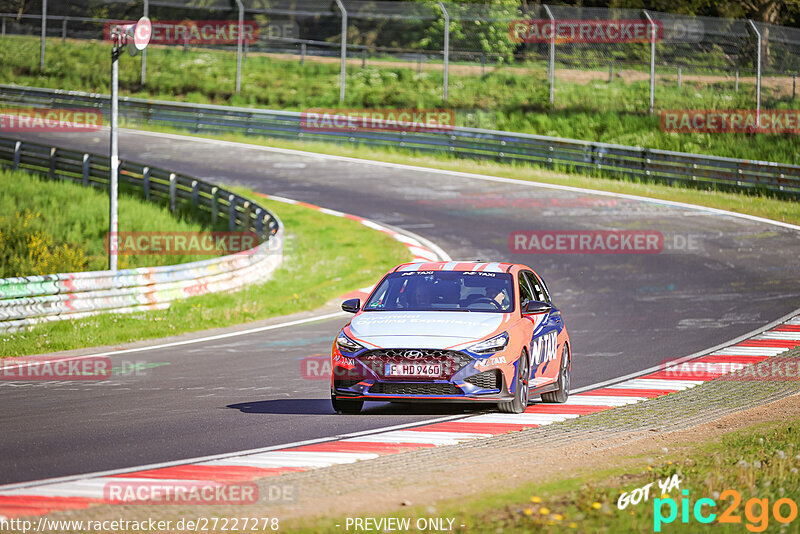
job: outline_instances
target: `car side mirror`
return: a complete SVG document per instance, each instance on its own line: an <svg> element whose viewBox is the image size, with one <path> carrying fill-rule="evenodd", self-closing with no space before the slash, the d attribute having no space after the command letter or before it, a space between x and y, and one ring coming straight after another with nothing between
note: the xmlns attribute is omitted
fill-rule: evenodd
<svg viewBox="0 0 800 534"><path fill-rule="evenodd" d="M526 314L533 314L546 313L552 310L552 306L547 303L539 301L531 300L525 306L523 313Z"/></svg>
<svg viewBox="0 0 800 534"><path fill-rule="evenodd" d="M343 311L351 313L357 313L360 308L360 299L356 298L354 299L349 299L344 301L341 306Z"/></svg>

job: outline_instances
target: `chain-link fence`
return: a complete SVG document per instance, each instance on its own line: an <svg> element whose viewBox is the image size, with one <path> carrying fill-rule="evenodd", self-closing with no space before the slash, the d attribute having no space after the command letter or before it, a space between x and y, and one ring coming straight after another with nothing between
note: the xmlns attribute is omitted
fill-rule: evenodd
<svg viewBox="0 0 800 534"><path fill-rule="evenodd" d="M476 84L516 85L518 89L511 103L523 110L643 112L678 109L690 103L694 109L743 109L788 107L797 96L796 74L800 73L800 29L741 20L686 16L652 11L530 4L523 1L502 0L489 4L346 0L196 0L182 3L159 0L94 0L51 2L42 25L42 10L0 14L3 34L42 35L64 39L101 39L111 23L135 20L145 13L171 37L155 43L184 49L218 48L237 53L246 73L248 54L266 54L276 60L340 68L335 87L327 87L343 101L375 106L395 104L371 97L369 87L386 79L399 77L408 93L433 96L451 106L477 107ZM238 37L238 22L240 17L258 30ZM209 21L216 21L209 40L203 30ZM147 55L142 60L142 84L146 79ZM319 76L321 71L309 68L306 77ZM220 32L219 21L229 21L229 28ZM149 48L148 55L162 53L158 46ZM241 82L236 74L236 93Z"/></svg>

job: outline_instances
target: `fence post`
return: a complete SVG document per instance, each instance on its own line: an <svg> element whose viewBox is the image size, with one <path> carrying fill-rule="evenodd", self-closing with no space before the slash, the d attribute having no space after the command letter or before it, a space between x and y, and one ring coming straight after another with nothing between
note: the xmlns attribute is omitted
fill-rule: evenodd
<svg viewBox="0 0 800 534"><path fill-rule="evenodd" d="M145 200L150 200L150 176L151 172L149 167L143 167L143 195Z"/></svg>
<svg viewBox="0 0 800 534"><path fill-rule="evenodd" d="M756 120L756 129L760 128L761 91L761 74L762 52L762 36L755 24L751 19L748 19L749 24L756 35L758 40L757 49L757 89L757 97Z"/></svg>
<svg viewBox="0 0 800 534"><path fill-rule="evenodd" d="M735 72L735 92L738 93L739 85L739 71L738 66Z"/></svg>
<svg viewBox="0 0 800 534"><path fill-rule="evenodd" d="M447 103L448 97L449 65L449 49L450 27L450 16L445 6L441 0L438 3L443 14L444 18L445 31L444 34L443 57L443 102Z"/></svg>
<svg viewBox="0 0 800 534"><path fill-rule="evenodd" d="M90 167L90 154L84 153L82 157L82 183L84 187L89 187Z"/></svg>
<svg viewBox="0 0 800 534"><path fill-rule="evenodd" d="M175 173L170 173L169 178L169 208L171 212L174 212L176 205L176 195L177 177Z"/></svg>
<svg viewBox="0 0 800 534"><path fill-rule="evenodd" d="M482 52L481 55L481 68L482 76L486 75L485 74L486 56L485 52Z"/></svg>
<svg viewBox="0 0 800 534"><path fill-rule="evenodd" d="M797 76L795 75L793 75L792 80L793 80L792 85L792 100L794 100L796 96L796 82Z"/></svg>
<svg viewBox="0 0 800 534"><path fill-rule="evenodd" d="M43 0L42 5L41 31L40 54L40 71L44 71L45 59L45 43L46 33L47 11L47 0Z"/></svg>
<svg viewBox="0 0 800 534"><path fill-rule="evenodd" d="M66 39L67 31L67 29L68 17L65 16L62 20L62 44L64 44Z"/></svg>
<svg viewBox="0 0 800 534"><path fill-rule="evenodd" d="M22 143L19 141L17 141L14 148L13 163L12 169L15 170L19 169L21 156L21 147Z"/></svg>
<svg viewBox="0 0 800 534"><path fill-rule="evenodd" d="M418 75L421 74L422 56L422 54L418 54L417 57L417 73Z"/></svg>
<svg viewBox="0 0 800 534"><path fill-rule="evenodd" d="M1 32L0 36L5 37L6 33L6 18L2 16L2 20L1 25L2 25Z"/></svg>
<svg viewBox="0 0 800 534"><path fill-rule="evenodd" d="M141 84L145 85L146 81L147 59L147 47L140 53L142 54L141 67ZM143 0L143 17L149 17L149 0Z"/></svg>
<svg viewBox="0 0 800 534"><path fill-rule="evenodd" d="M646 10L641 10L649 23L650 29L650 91L649 110L652 114L654 110L655 73L655 56L656 36L657 28L654 21Z"/></svg>
<svg viewBox="0 0 800 534"><path fill-rule="evenodd" d="M307 47L306 43L301 43L301 54L300 65L303 66L304 64L306 53L306 47Z"/></svg>
<svg viewBox="0 0 800 534"><path fill-rule="evenodd" d="M682 82L682 68L680 67L678 67L678 73L677 82L678 88L681 88Z"/></svg>
<svg viewBox="0 0 800 534"><path fill-rule="evenodd" d="M345 102L346 86L346 71L347 39L347 34L348 14L341 0L336 0L336 3L341 14L342 19L341 38L340 61L340 91L339 98L340 102Z"/></svg>
<svg viewBox="0 0 800 534"><path fill-rule="evenodd" d="M367 51L365 47L363 50L362 48L362 68L363 70L366 66L367 55Z"/></svg>
<svg viewBox="0 0 800 534"><path fill-rule="evenodd" d="M235 197L233 194L229 194L228 198L229 204L229 231L235 231L236 225L236 210Z"/></svg>
<svg viewBox="0 0 800 534"><path fill-rule="evenodd" d="M610 62L609 65L609 74L608 83L612 83L613 79L613 62Z"/></svg>
<svg viewBox="0 0 800 534"><path fill-rule="evenodd" d="M238 8L238 25L237 48L237 66L235 88L235 93L240 94L241 82L242 50L244 18L244 6L241 0L235 0Z"/></svg>
<svg viewBox="0 0 800 534"><path fill-rule="evenodd" d="M555 67L554 63L555 51L555 19L548 5L543 5L544 8L551 22L550 33L550 45L548 65L549 95L549 102L552 106L554 103L554 73Z"/></svg>

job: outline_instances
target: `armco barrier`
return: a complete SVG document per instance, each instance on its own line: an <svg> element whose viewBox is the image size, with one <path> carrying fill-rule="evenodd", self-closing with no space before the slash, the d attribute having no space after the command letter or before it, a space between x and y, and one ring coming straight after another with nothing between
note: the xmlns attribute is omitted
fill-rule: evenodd
<svg viewBox="0 0 800 534"><path fill-rule="evenodd" d="M793 195L800 194L800 166L774 162L738 159L500 131L460 127L445 132L405 131L315 131L302 128L300 112L278 111L126 98L120 98L120 114L127 125L167 126L202 133L232 132L278 138L317 141L358 143L431 152L448 152L456 156L532 163L548 168L667 182L687 182L739 189L767 189ZM7 85L0 85L0 105L65 108L69 107L96 108L108 114L110 97L105 95Z"/></svg>
<svg viewBox="0 0 800 534"><path fill-rule="evenodd" d="M234 290L270 276L282 261L283 243L283 228L280 220L266 209L227 190L199 180L157 168L121 160L119 178L120 188L140 191L144 199L165 202L174 210L181 204L192 207L213 222L218 218L226 219L229 230L254 231L258 236L261 244L252 249L229 255L196 262L157 267L127 269L116 271L84 272L0 279L0 331L11 332L40 322L83 317L102 312L122 313L165 308L174 300L214 292ZM50 146L0 138L0 165L46 175L52 179L69 180L88 186L107 188L110 171L108 157L65 150Z"/></svg>

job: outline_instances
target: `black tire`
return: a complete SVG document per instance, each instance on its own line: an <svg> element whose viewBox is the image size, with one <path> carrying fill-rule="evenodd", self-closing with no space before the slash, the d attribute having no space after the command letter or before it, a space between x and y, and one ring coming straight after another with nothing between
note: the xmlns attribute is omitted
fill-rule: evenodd
<svg viewBox="0 0 800 534"><path fill-rule="evenodd" d="M511 401L507 402L498 403L498 407L501 412L518 414L523 412L527 407L529 399L530 369L528 354L524 351L520 357L515 380L515 390L514 397Z"/></svg>
<svg viewBox="0 0 800 534"><path fill-rule="evenodd" d="M569 349L566 342L562 350L561 366L557 383L558 390L541 394L541 398L543 402L552 403L562 403L566 402L569 396L570 384L570 375L571 367L570 363L571 357Z"/></svg>
<svg viewBox="0 0 800 534"><path fill-rule="evenodd" d="M332 395L331 397L331 401L334 411L339 414L356 414L360 413L364 402L363 400L346 400L337 398Z"/></svg>

